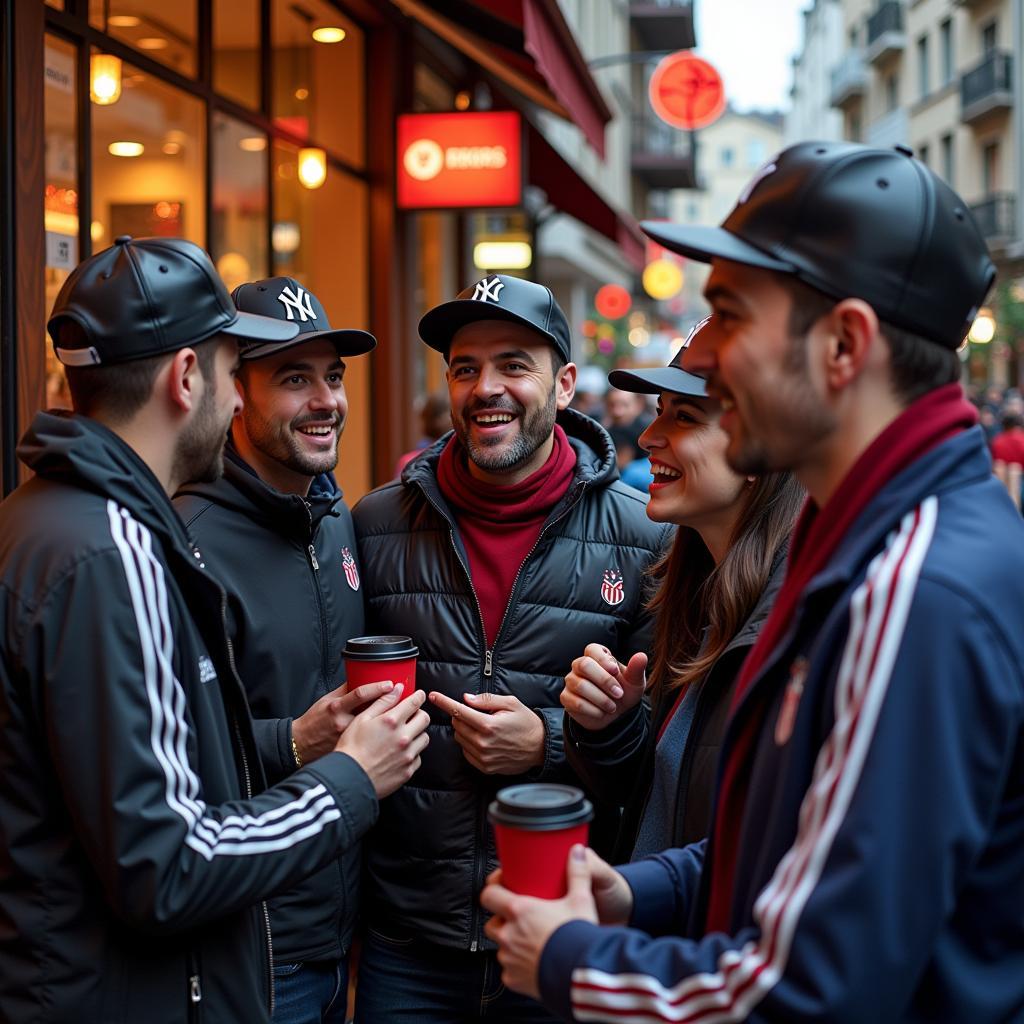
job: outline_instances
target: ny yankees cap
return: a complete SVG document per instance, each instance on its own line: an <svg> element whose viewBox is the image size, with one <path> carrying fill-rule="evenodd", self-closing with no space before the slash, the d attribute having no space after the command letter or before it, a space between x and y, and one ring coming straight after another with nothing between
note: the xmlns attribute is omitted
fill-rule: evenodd
<svg viewBox="0 0 1024 1024"><path fill-rule="evenodd" d="M705 397L707 393L704 379L683 369L682 364L686 351L695 335L709 322L710 318L705 318L692 329L667 366L647 369L625 370L620 369L611 371L608 375L608 381L614 387L624 391L643 394L656 394L665 391L698 397Z"/></svg>
<svg viewBox="0 0 1024 1024"><path fill-rule="evenodd" d="M292 324L238 312L206 252L190 241L177 238L132 238L126 235L118 237L113 246L90 257L74 269L59 292L47 325L59 361L70 366L102 365L150 357L197 344L220 332L251 341L283 341L293 337L298 329ZM76 349L59 346L59 327L65 320L75 322L85 334L85 345Z"/></svg>
<svg viewBox="0 0 1024 1024"><path fill-rule="evenodd" d="M274 277L243 284L235 288L230 296L239 310L292 323L297 326L298 334L288 340L259 342L243 347L241 357L246 360L263 358L281 350L314 340L328 340L334 343L338 355L347 356L367 353L376 347L377 341L371 333L357 329L332 329L323 306L314 294L306 289L291 277Z"/></svg>
<svg viewBox="0 0 1024 1024"><path fill-rule="evenodd" d="M566 363L571 361L571 339L568 322L550 290L542 285L511 276L491 274L460 292L455 299L441 304L428 311L419 322L418 330L421 338L426 344L447 356L452 338L460 328L474 322L486 320L501 320L519 323L534 330L552 345Z"/></svg>
<svg viewBox="0 0 1024 1024"><path fill-rule="evenodd" d="M994 280L995 269L982 236L965 202L906 148L880 149L852 143L810 142L790 146L759 170L719 228L646 222L640 226L653 239L670 250L705 263L717 258L791 275L837 300L853 296L867 301L882 320L948 348L959 347Z"/></svg>

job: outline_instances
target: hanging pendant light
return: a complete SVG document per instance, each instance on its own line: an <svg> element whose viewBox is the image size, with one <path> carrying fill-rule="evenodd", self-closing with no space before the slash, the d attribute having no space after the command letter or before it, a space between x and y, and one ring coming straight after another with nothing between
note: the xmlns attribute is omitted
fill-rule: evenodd
<svg viewBox="0 0 1024 1024"><path fill-rule="evenodd" d="M298 162L298 178L303 186L312 190L321 187L325 181L327 172L326 153L324 149L309 147L299 149Z"/></svg>
<svg viewBox="0 0 1024 1024"><path fill-rule="evenodd" d="M122 92L122 59L110 54L96 53L91 56L90 67L90 98L96 105L110 105L118 101Z"/></svg>

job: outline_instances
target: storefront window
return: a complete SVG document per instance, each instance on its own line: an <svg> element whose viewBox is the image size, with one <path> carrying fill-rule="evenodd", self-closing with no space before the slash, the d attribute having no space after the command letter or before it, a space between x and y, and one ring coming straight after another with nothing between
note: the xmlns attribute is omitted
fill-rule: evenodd
<svg viewBox="0 0 1024 1024"><path fill-rule="evenodd" d="M127 0L89 0L89 19L92 26L144 53L149 57L187 76L195 76L197 72L197 0Z"/></svg>
<svg viewBox="0 0 1024 1024"><path fill-rule="evenodd" d="M92 201L92 238L95 250L109 245L118 235L145 236L152 235L181 236L206 245L204 173L205 163L204 107L202 101L125 63L122 95L113 105L92 105L93 196Z"/></svg>
<svg viewBox="0 0 1024 1024"><path fill-rule="evenodd" d="M255 109L260 106L260 0L234 0L230 5L222 2L213 4L213 83L216 91L242 104Z"/></svg>
<svg viewBox="0 0 1024 1024"><path fill-rule="evenodd" d="M44 222L45 230L45 305L49 312L63 283L79 259L79 244L76 91L76 50L71 44L48 34L45 41L44 96L45 148ZM70 408L70 402L63 371L44 335L40 340L46 351L46 408Z"/></svg>
<svg viewBox="0 0 1024 1024"><path fill-rule="evenodd" d="M275 141L273 149L275 223L272 230L273 274L291 276L319 297L333 326L368 329L367 220L367 185L361 180L330 165L323 186L311 191L298 180L298 149L288 144ZM341 449L341 458L336 475L343 490L351 500L365 493L371 486L370 447L369 369L372 356L348 359L345 380L349 401L349 414Z"/></svg>
<svg viewBox="0 0 1024 1024"><path fill-rule="evenodd" d="M365 162L364 129L364 48L362 31L325 0L306 0L300 5L287 0L272 0L273 80L272 112L275 123L298 138L326 148L355 167L362 168Z"/></svg>
<svg viewBox="0 0 1024 1024"><path fill-rule="evenodd" d="M211 148L213 164L212 220L210 234L210 253L229 290L241 283L268 275L267 214L267 137L243 122L218 112L213 117Z"/></svg>

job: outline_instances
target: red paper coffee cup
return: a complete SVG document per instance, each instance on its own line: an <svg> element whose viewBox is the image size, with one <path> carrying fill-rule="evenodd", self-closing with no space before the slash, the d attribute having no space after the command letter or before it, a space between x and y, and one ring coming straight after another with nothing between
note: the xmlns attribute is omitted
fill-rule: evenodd
<svg viewBox="0 0 1024 1024"><path fill-rule="evenodd" d="M391 681L402 690L400 700L410 696L415 691L415 678L418 649L408 636L368 636L349 639L342 653L346 664L346 675L349 691L363 684L381 681Z"/></svg>
<svg viewBox="0 0 1024 1024"><path fill-rule="evenodd" d="M565 784L519 784L500 790L489 808L489 817L494 829L502 875L502 884L513 892L554 900L566 895L568 885L566 871L568 857L573 844L587 844L590 821L593 817L593 808L580 789Z"/></svg>

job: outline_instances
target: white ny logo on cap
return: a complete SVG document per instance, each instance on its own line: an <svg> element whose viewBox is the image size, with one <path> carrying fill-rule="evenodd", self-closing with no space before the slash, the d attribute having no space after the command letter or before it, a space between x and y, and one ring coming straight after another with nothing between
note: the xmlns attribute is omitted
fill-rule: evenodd
<svg viewBox="0 0 1024 1024"><path fill-rule="evenodd" d="M478 282L475 287L472 299L485 302L490 301L499 302L499 296L500 292L505 286L496 274L489 279L485 278Z"/></svg>
<svg viewBox="0 0 1024 1024"><path fill-rule="evenodd" d="M293 321L296 313L302 321L316 320L317 316L313 310L309 294L299 285L297 294L292 291L289 285L276 297L286 308L288 321Z"/></svg>

